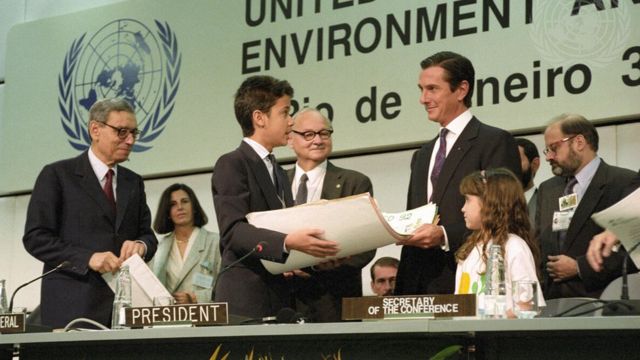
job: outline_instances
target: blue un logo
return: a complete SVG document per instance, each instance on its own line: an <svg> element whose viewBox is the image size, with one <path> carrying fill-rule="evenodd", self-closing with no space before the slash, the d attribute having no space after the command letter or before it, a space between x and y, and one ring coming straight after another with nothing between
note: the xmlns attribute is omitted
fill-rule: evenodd
<svg viewBox="0 0 640 360"><path fill-rule="evenodd" d="M144 24L134 19L118 19L105 25L85 43L86 33L74 40L65 57L62 71L59 76L59 105L61 112L61 122L70 144L75 149L83 151L89 147L91 142L87 129L88 112L90 108L98 99L117 97L127 100L135 109L140 135L133 148L135 152L145 151L153 147L149 144L162 133L174 107L179 85L179 74L181 63L181 58L176 37L167 23L155 22L155 33Z"/></svg>

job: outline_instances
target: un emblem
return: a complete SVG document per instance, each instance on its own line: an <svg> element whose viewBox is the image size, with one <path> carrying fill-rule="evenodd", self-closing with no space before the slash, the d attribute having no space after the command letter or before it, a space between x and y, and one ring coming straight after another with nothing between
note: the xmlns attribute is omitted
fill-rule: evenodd
<svg viewBox="0 0 640 360"><path fill-rule="evenodd" d="M118 19L107 24L99 30L85 43L86 33L73 41L65 57L62 71L59 76L59 106L61 113L61 122L70 144L73 148L82 151L90 146L91 140L87 130L88 110L99 99L110 97L117 97L125 99L134 107L141 133L133 148L135 152L145 151L153 147L149 144L162 133L174 107L179 85L179 74L181 63L181 58L176 37L167 23L155 21L156 29L155 33L142 23L133 19Z"/></svg>

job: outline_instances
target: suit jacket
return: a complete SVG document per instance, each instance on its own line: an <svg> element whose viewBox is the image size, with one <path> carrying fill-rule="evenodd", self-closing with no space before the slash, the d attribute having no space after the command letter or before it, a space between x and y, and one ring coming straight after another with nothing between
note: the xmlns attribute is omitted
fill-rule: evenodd
<svg viewBox="0 0 640 360"><path fill-rule="evenodd" d="M195 293L198 302L203 303L212 302L212 292L213 282L206 287L193 283L194 278L197 274L201 274L212 277L214 282L218 275L221 266L220 243L218 234L210 232L203 228L201 228L187 255L175 286L167 289L170 293L187 291ZM169 233L163 237L159 243L156 254L150 266L155 274L165 287L167 286L167 275L166 268L169 257L174 241L173 233ZM185 283L192 283L191 287L187 288Z"/></svg>
<svg viewBox="0 0 640 360"><path fill-rule="evenodd" d="M243 141L237 149L220 157L214 166L212 178L212 192L221 239L222 267L218 282L215 286L215 301L228 301L230 314L255 318L259 318L276 315L280 309L291 306L290 291L288 284L282 275L272 275L261 265L260 258L277 262L285 262L288 255L284 251L284 241L286 234L261 228L257 228L247 222L246 215L251 212L273 210L293 205L293 201L289 184L283 169L276 165L273 169L284 183L284 200L279 198L269 173L263 161L251 147ZM228 266L250 252L263 240L266 244L261 252L255 253L234 266Z"/></svg>
<svg viewBox="0 0 640 360"><path fill-rule="evenodd" d="M117 211L115 217L89 161L87 151L77 157L61 161L45 166L37 178L28 207L23 243L29 253L44 263L43 272L49 271L64 261L70 261L72 266L47 276L42 280L41 295L42 324L54 327L63 327L72 320L81 317L89 318L109 327L114 294L99 274L88 267L89 259L94 253L110 251L118 257L124 240L142 240L148 248L144 258L150 259L156 251L157 240L150 226L151 217L146 201L143 181L140 176L122 166L118 166L117 179Z"/></svg>
<svg viewBox="0 0 640 360"><path fill-rule="evenodd" d="M474 171L500 167L506 167L519 177L521 170L519 153L513 137L506 131L483 124L474 116L459 136L446 158L437 183L433 191L432 201L437 204L440 217L439 224L443 226L447 235L450 251L446 252L439 248L422 249L410 246L403 246L395 290L396 294L449 294L454 292L456 264L454 253L466 239L467 231L461 209L464 204L464 197L460 194L459 186L463 178ZM407 209L412 209L428 203L427 184L430 159L437 137L427 143L414 153L411 163L411 175L408 193Z"/></svg>
<svg viewBox="0 0 640 360"><path fill-rule="evenodd" d="M629 170L609 165L602 161L599 166L576 210L568 228L563 246L559 247L558 232L552 232L552 222L554 212L559 210L558 200L562 195L567 181L566 177L554 177L542 183L539 188L538 203L536 217L536 235L541 247L543 282L542 282L545 298L578 297L599 297L607 284L620 275L619 263L615 261L607 261L604 271L597 273L588 264L585 256L589 243L594 236L604 230L591 219L591 215L612 205L622 198L624 190L633 180L635 173ZM547 255L566 255L577 260L580 276L560 282L553 282L546 271Z"/></svg>
<svg viewBox="0 0 640 360"><path fill-rule="evenodd" d="M310 273L311 278L296 278L295 285L296 298L302 303L298 310L302 310L308 319L315 322L336 322L341 320L342 297L362 297L362 268L368 264L375 256L376 250L373 250L353 256L338 268L328 271L314 271L311 267L304 270ZM328 162L321 195L321 199L335 199L368 192L373 196L373 187L369 178L363 174L355 171L334 166L331 162ZM295 167L287 171L290 181L294 179Z"/></svg>

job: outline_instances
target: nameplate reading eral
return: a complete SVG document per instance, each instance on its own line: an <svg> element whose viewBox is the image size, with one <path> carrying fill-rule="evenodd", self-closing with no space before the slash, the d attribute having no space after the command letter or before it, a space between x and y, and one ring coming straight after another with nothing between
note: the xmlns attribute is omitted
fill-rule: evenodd
<svg viewBox="0 0 640 360"><path fill-rule="evenodd" d="M464 295L424 295L402 296L371 296L355 298L343 298L342 315L342 320L384 319L395 318L414 318L476 316L476 297L473 293Z"/></svg>
<svg viewBox="0 0 640 360"><path fill-rule="evenodd" d="M0 333L4 334L13 333L21 333L25 332L25 313L15 313L13 314L0 314Z"/></svg>
<svg viewBox="0 0 640 360"><path fill-rule="evenodd" d="M125 309L125 325L132 328L139 327L167 324L191 324L197 326L228 324L228 308L227 303L207 303L205 304L199 304L177 305L149 307L134 307Z"/></svg>

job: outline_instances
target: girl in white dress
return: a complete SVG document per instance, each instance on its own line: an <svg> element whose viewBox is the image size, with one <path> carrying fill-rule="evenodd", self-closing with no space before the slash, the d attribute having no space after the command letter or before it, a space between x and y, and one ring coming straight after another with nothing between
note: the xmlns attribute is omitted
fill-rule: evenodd
<svg viewBox="0 0 640 360"><path fill-rule="evenodd" d="M474 172L463 179L459 189L465 197L465 203L462 209L466 225L472 232L456 253L457 266L456 277L456 294L480 294L484 293L489 246L493 244L500 245L504 261L507 302L507 315L513 317L511 294L512 282L523 280L536 281L538 288L538 305L545 306L538 278L539 249L531 233L531 227L527 211L527 206L520 180L508 169L501 168Z"/></svg>

